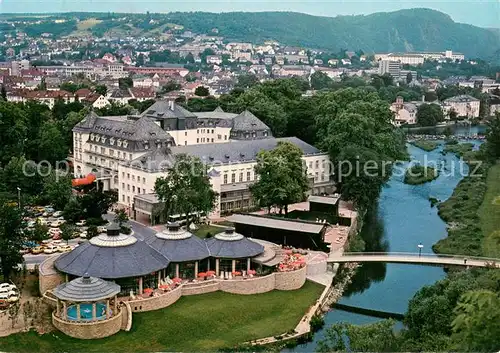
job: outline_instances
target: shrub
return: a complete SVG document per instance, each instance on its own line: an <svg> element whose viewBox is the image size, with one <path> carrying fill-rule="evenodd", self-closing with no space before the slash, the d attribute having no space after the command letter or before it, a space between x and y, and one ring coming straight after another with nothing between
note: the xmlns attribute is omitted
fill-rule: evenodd
<svg viewBox="0 0 500 353"><path fill-rule="evenodd" d="M325 324L324 318L320 315L315 314L311 319L310 323L310 327L312 332L316 332L320 330Z"/></svg>

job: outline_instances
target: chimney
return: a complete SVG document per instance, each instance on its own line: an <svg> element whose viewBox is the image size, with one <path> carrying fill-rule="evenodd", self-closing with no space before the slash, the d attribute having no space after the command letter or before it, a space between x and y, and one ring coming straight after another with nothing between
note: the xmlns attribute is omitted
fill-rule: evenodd
<svg viewBox="0 0 500 353"><path fill-rule="evenodd" d="M424 102L425 102L425 95L422 95L421 97L421 101Z"/></svg>
<svg viewBox="0 0 500 353"><path fill-rule="evenodd" d="M174 102L173 100L169 100L169 109L172 111L174 111Z"/></svg>

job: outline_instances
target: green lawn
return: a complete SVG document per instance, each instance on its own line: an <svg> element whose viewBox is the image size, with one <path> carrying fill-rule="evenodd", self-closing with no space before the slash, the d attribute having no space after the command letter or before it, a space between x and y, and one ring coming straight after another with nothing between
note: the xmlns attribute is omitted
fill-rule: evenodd
<svg viewBox="0 0 500 353"><path fill-rule="evenodd" d="M411 144L425 151L430 152L434 150L438 147L440 143L435 141L427 140L418 140L411 142Z"/></svg>
<svg viewBox="0 0 500 353"><path fill-rule="evenodd" d="M479 214L481 221L481 227L484 235L483 250L485 256L500 257L500 245L498 237L493 235L494 232L500 231L500 165L494 165L489 170L486 182L487 184L486 194L483 202L479 210Z"/></svg>
<svg viewBox="0 0 500 353"><path fill-rule="evenodd" d="M150 312L133 314L133 326L130 332L121 332L111 337L98 340L81 340L73 339L59 332L50 333L41 336L33 332L17 334L0 338L0 351L31 352L139 352L166 351L213 351L225 347L231 347L253 339L276 335L293 330L310 306L317 300L324 288L323 286L307 281L303 288L295 291L274 291L257 295L237 295L220 292L184 297L168 308Z"/></svg>
<svg viewBox="0 0 500 353"><path fill-rule="evenodd" d="M202 224L204 225L198 225L199 228L192 233L201 238L206 238L206 237L209 232L212 236L216 234L224 231L224 228L210 225Z"/></svg>

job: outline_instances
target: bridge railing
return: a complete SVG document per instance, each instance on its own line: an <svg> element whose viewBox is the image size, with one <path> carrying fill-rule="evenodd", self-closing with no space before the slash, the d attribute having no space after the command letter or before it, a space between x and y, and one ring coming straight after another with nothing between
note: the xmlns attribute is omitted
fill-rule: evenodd
<svg viewBox="0 0 500 353"><path fill-rule="evenodd" d="M463 255L447 254L424 253L412 252L346 252L338 257L347 256L397 256L420 257L448 258L451 259L462 259L482 261L489 262L500 262L499 258L480 257Z"/></svg>

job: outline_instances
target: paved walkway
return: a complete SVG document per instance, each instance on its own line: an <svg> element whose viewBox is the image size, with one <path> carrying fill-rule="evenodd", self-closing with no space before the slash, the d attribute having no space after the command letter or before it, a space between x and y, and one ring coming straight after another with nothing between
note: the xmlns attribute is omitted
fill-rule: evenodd
<svg viewBox="0 0 500 353"><path fill-rule="evenodd" d="M357 262L355 263L372 262L405 263L410 264L424 264L445 266L450 265L473 267L493 267L500 268L500 259L487 258L469 257L457 255L453 256L449 255L421 254L415 253L347 253L341 254L337 252L329 254L328 262L339 263Z"/></svg>

